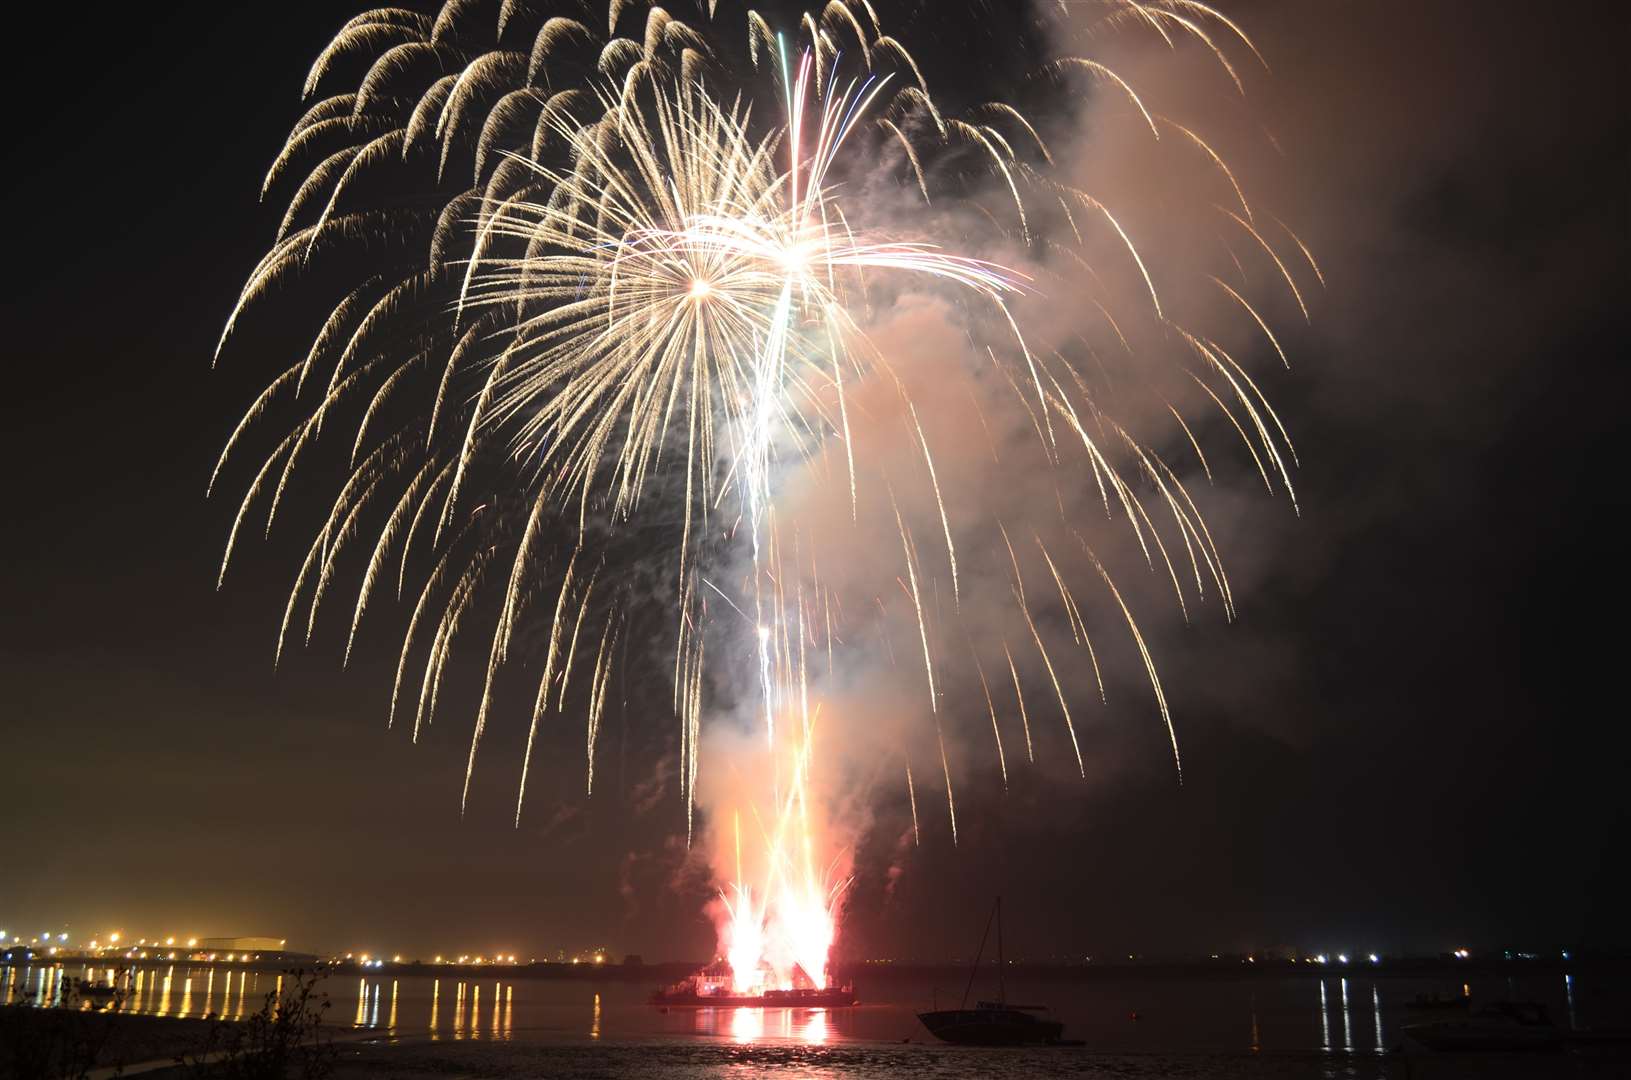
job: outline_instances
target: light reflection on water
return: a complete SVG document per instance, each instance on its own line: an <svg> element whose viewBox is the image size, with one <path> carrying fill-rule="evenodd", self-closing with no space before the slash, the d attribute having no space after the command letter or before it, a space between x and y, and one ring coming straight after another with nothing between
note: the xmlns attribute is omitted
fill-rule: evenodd
<svg viewBox="0 0 1631 1080"><path fill-rule="evenodd" d="M927 980L898 979L860 986L863 1006L842 1009L654 1008L646 1003L649 987L634 981L473 978L397 971L365 976L336 974L321 987L331 1000L327 1021L385 1035L426 1036L433 1040L612 1043L634 1040L713 1040L728 1046L830 1047L858 1043L927 1042L930 1038L914 1016L946 989ZM1335 1057L1381 1055L1399 1044L1401 1026L1424 1018L1409 1008L1416 994L1440 995L1463 988L1443 979L1332 974L1324 976L1227 980L1141 977L1041 981L1011 990L1011 997L1048 1002L1067 1026L1067 1036L1105 1050L1259 1053L1313 1052ZM0 966L0 1000L60 1001L73 979L108 983L123 978L129 1011L169 1016L242 1018L257 1012L287 981L276 973L171 963L126 970L76 965ZM1582 995L1572 976L1476 980L1464 989L1475 1002L1514 997L1546 1003L1559 1023L1581 1028L1618 1020L1596 1015L1601 995Z"/></svg>
<svg viewBox="0 0 1631 1080"><path fill-rule="evenodd" d="M1345 976L1340 981L1341 1004L1344 1035L1344 1051L1348 1053L1352 1052L1354 1048L1352 1033L1352 1027L1348 997L1348 980Z"/></svg>
<svg viewBox="0 0 1631 1080"><path fill-rule="evenodd" d="M745 1044L761 1041L764 1036L764 1009L742 1007L724 1010L730 1017L730 1033L736 1043ZM699 1009L696 1013L699 1033L715 1034L710 1022L716 1019L719 1010Z"/></svg>
<svg viewBox="0 0 1631 1080"><path fill-rule="evenodd" d="M1322 977L1318 983L1320 1000L1319 1017L1321 1032L1321 1049L1327 1052L1331 1050L1329 1017L1326 982Z"/></svg>

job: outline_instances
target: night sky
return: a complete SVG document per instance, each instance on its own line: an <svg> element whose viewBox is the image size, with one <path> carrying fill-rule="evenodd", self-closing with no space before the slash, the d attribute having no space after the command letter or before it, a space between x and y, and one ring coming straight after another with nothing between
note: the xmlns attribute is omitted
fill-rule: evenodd
<svg viewBox="0 0 1631 1080"><path fill-rule="evenodd" d="M960 846L932 833L886 894L893 834L862 843L846 954L940 958L964 952L993 890L1009 897L1011 955L1168 954L1292 946L1438 952L1463 943L1626 946L1631 895L1612 877L1625 839L1624 554L1628 195L1625 65L1585 16L1529 4L1312 2L1234 4L1275 67L1269 99L1307 235L1331 279L1311 326L1287 339L1298 368L1276 400L1299 440L1301 518L1269 503L1254 539L1238 626L1199 625L1155 641L1186 746L1181 789L1153 732L1084 788L1037 778L1004 796L990 774L967 781ZM296 346L265 322L212 372L209 359L242 280L273 234L281 208L256 201L264 168L298 114L305 68L352 7L203 5L58 14L12 34L6 168L5 593L0 629L0 927L286 936L294 948L538 954L595 945L654 958L703 956L713 943L700 882L680 877L684 810L643 732L670 727L663 670L629 672L656 705L610 721L606 785L586 800L574 772L582 734L565 731L519 831L510 825L514 777L494 766L458 813L471 698L447 709L418 747L384 725L395 649L381 632L343 674L336 630L273 671L271 652L289 581L310 534L298 519L242 551L221 593L214 579L233 504L202 497L211 465L242 409ZM950 32L924 45L931 84L959 52Z"/></svg>

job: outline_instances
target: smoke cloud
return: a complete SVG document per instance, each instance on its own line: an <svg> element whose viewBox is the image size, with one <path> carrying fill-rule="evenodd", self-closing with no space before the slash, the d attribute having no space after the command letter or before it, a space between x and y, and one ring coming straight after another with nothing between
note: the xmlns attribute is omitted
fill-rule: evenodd
<svg viewBox="0 0 1631 1080"><path fill-rule="evenodd" d="M1459 13L1262 3L1235 13L1263 57L1219 31L1222 61L1200 40L1167 41L1147 27L1045 17L1051 54L1091 56L1126 82L1065 72L1035 119L1062 181L1093 196L1091 203L1028 197L1022 224L999 176L954 210L912 204L915 193L872 191L870 222L931 222L930 233L1030 275L1034 289L1011 308L1044 387L1014 376L1015 331L996 310L940 291L877 284L864 330L886 364L847 399L856 490L836 442L808 462L785 462L777 487L778 520L809 566L799 585L842 611L838 643L811 658L809 694L820 702L818 767L812 777L822 849L841 876L858 864L865 904L885 903L919 842L955 845L958 822L1021 786L1052 799L1129 774L1156 786L1177 781L1185 735L1223 711L1274 739L1307 740L1306 718L1273 708L1266 688L1295 682L1313 644L1254 619L1262 591L1281 596L1331 572L1329 536L1411 510L1396 492L1315 482L1315 500L1300 495L1306 474L1364 475L1366 445L1332 445L1334 431L1381 443L1436 427L1476 438L1478 427L1506 421L1473 405L1481 387L1504 372L1455 362L1515 333L1500 312L1537 302L1533 278L1422 227L1423 207L1453 210L1455 195L1434 185L1465 184L1472 199L1491 197L1477 163L1497 137L1520 159L1545 154L1546 132L1521 123L1538 109L1482 76L1490 60L1456 39ZM1588 267L1563 255L1594 240L1579 223L1546 242L1547 302L1567 307ZM730 765L699 791L725 865L718 825L753 771ZM1433 318L1434 301L1488 296L1487 321L1446 325ZM738 743L751 721L711 737L714 761L751 762ZM1105 477L1112 466L1128 481L1124 500ZM1054 398L1077 401L1077 431Z"/></svg>

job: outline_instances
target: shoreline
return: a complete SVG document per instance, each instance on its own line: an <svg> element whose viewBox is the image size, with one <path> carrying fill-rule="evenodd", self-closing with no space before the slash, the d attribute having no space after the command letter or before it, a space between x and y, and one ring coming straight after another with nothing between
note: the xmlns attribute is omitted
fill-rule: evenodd
<svg viewBox="0 0 1631 1080"><path fill-rule="evenodd" d="M1234 959L1169 961L1068 963L1011 961L1006 969L1014 976L1039 981L1091 981L1102 978L1254 979L1295 977L1454 978L1631 974L1631 957L1586 957L1570 959L1408 959L1317 964L1284 961L1250 962ZM489 965L414 962L386 963L376 967L342 961L327 969L329 974L362 977L407 976L596 982L637 982L660 986L683 979L705 966L706 962L668 961L646 965L540 963ZM970 970L968 962L935 962L864 961L833 964L831 981L936 978ZM267 973L321 970L327 965L306 960L217 961L150 958L121 961L125 968L185 967L190 969ZM58 956L0 963L0 970L87 966L93 969L119 968L122 964L95 957Z"/></svg>

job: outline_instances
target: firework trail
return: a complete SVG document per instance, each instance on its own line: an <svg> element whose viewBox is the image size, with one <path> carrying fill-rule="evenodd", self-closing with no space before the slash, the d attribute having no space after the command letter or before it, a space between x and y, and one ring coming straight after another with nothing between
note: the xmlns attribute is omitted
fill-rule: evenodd
<svg viewBox="0 0 1631 1080"><path fill-rule="evenodd" d="M266 298L315 267L352 274L304 353L254 400L220 455L211 489L265 415L294 398L299 417L257 464L231 526L220 576L258 506L267 532L322 434L342 429L350 465L294 579L277 641L312 637L321 606L361 562L348 613L347 660L368 609L389 591L411 612L397 662L389 720L411 713L414 738L434 719L455 641L495 605L467 758L465 800L505 666L517 651L542 653L514 813L519 823L539 727L549 712L583 711L589 793L613 669L631 639L664 638L670 653L687 837L692 831L712 652L750 653L767 762L749 840L765 853L755 886L739 871L726 895L728 952L743 986L822 979L847 874L815 853L822 828L810 786L817 714L808 658L841 649L843 595L823 578L813 529L778 498L793 469L837 470L857 526L885 491L899 548L894 566L917 642L954 838L957 821L935 645L965 603L958 556L987 550L1007 566L1024 637L1001 641L1030 761L1036 758L1015 650L1035 647L1083 777L1087 764L1056 665L1058 649L1083 648L1103 696L1099 659L1068 575L1085 567L1131 635L1180 770L1178 737L1146 640L1099 554L1080 533L1075 563L1033 538L1069 627L1069 644L1051 642L1003 522L961 539L919 399L868 331L894 297L930 293L968 313L971 335L1030 424L1047 468L1089 476L1106 516L1119 516L1147 566L1170 582L1182 610L1210 589L1233 616L1223 558L1176 468L1094 393L1084 354L1030 344L1023 305L1050 292L1049 260L1063 254L1086 266L1084 234L1108 239L1144 298L1132 313L1175 345L1165 360L1237 434L1265 485L1291 492L1287 433L1247 369L1212 336L1172 320L1149 264L1109 206L1062 176L1038 126L1008 102L987 102L956 116L940 107L907 45L886 33L873 3L834 0L781 26L756 11L710 0L690 19L625 0L597 13L582 5L451 0L434 16L384 7L351 18L313 64L304 91L313 100L266 175L262 193L291 192L274 244L248 277L216 355ZM1042 84L1114 94L1161 138L1203 155L1232 193L1221 219L1264 253L1307 316L1294 274L1261 231L1235 173L1198 133L1150 110L1126 80L1090 57L1061 56L1041 65ZM1108 0L1083 18L1201 46L1238 87L1237 54L1260 60L1241 28L1194 0ZM880 391L895 398L919 460L935 527L922 548L896 490L914 478L872 475L857 455L852 410ZM949 203L991 226L969 249L1003 249L1025 270L947 249L931 238ZM880 218L870 192L882 176L917 193L918 212ZM1238 288L1209 275L1285 359L1268 321ZM998 764L1008 780L997 701L975 654ZM1162 401L1208 473L1192 420ZM1128 339L1104 300L1088 297L1125 347ZM354 90L328 93L341 73L359 71ZM533 625L545 627L536 651L520 643Z"/></svg>

